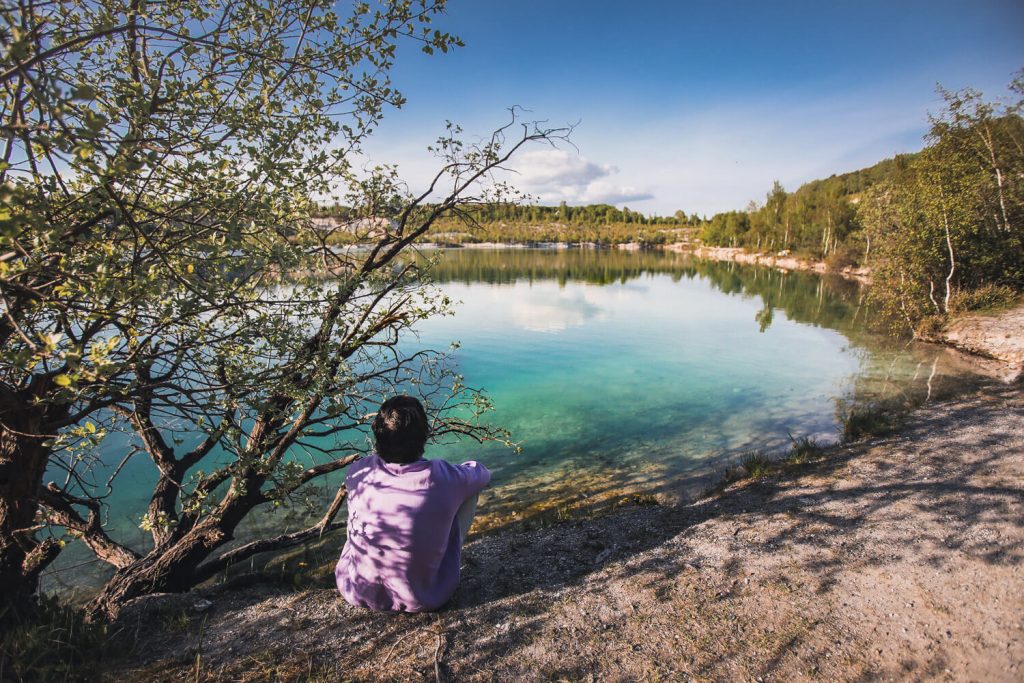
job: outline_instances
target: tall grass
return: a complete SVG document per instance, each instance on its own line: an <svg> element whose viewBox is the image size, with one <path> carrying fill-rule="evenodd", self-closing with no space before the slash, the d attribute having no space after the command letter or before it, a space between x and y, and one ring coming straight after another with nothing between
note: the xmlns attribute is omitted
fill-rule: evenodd
<svg viewBox="0 0 1024 683"><path fill-rule="evenodd" d="M864 437L885 435L895 431L901 424L906 414L909 410L909 406L895 401L877 401L853 407L841 418L843 426L843 442L851 442Z"/></svg>
<svg viewBox="0 0 1024 683"><path fill-rule="evenodd" d="M41 596L37 613L31 618L24 618L0 632L0 681L90 681L98 679L102 670L101 663L112 651L112 640L106 624L86 623L81 612L59 602L55 597Z"/></svg>
<svg viewBox="0 0 1024 683"><path fill-rule="evenodd" d="M761 451L751 451L740 456L739 463L728 466L719 480L704 491L704 495L714 495L722 492L728 485L744 479L758 479L791 471L801 466L819 459L825 455L825 450L815 439L808 437L796 438L790 435L792 445L789 451L784 454L772 454Z"/></svg>

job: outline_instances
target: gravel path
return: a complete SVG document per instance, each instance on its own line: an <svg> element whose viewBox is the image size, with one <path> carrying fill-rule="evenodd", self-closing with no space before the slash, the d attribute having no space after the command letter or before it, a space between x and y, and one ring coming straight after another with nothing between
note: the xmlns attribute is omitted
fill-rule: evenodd
<svg viewBox="0 0 1024 683"><path fill-rule="evenodd" d="M1021 681L1024 675L1024 392L1019 386L994 386L974 395L919 409L897 435L832 449L823 460L777 478L740 482L719 496L683 506L630 509L597 520L569 523L539 531L486 537L467 545L462 585L451 607L437 614L381 615L351 608L326 587L298 592L271 586L204 594L214 605L182 625L149 609L127 610L120 624L141 638L132 658L118 664L111 678L263 680L272 677L301 680L602 680L844 681L879 680Z"/></svg>

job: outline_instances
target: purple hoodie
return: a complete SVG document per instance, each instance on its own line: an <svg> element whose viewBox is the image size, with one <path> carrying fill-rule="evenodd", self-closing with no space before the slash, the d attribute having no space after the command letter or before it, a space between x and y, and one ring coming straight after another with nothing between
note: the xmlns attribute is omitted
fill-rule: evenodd
<svg viewBox="0 0 1024 683"><path fill-rule="evenodd" d="M416 612L437 609L449 600L458 584L461 548L459 530L455 521L456 513L463 502L483 489L490 480L490 473L483 465L472 461L457 466L441 460L421 460L407 464L387 463L374 453L350 466L346 479L348 513L347 540L335 569L337 588L350 604L377 610Z"/></svg>

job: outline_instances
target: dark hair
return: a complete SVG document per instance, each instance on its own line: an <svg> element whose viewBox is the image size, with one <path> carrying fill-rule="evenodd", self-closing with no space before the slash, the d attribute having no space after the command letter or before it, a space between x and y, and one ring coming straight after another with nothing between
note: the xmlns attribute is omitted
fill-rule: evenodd
<svg viewBox="0 0 1024 683"><path fill-rule="evenodd" d="M405 395L399 395L385 401L381 406L372 424L372 430L376 440L376 453L388 463L404 464L414 462L422 456L429 431L427 416L423 406L418 399Z"/></svg>

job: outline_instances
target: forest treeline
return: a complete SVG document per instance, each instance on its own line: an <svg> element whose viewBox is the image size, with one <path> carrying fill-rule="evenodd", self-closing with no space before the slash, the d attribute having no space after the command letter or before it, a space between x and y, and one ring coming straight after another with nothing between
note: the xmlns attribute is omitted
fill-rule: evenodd
<svg viewBox="0 0 1024 683"><path fill-rule="evenodd" d="M465 208L459 216L447 216L440 218L425 239L436 242L454 244L495 242L512 243L562 242L607 245L635 242L650 247L678 241L701 226L704 219L696 214L688 215L679 210L672 216L648 216L641 212L605 204L571 206L563 202L557 206L530 205L496 202L478 204ZM317 217L335 219L341 223L358 222L358 215L350 207L335 204L321 207ZM330 236L333 243L350 243L359 241L359 230L339 230Z"/></svg>
<svg viewBox="0 0 1024 683"><path fill-rule="evenodd" d="M449 216L438 221L427 239L452 244L492 242L518 243L547 242L610 244L635 243L654 246L698 237L708 245L742 247L758 250L790 250L810 258L821 259L842 250L848 263L859 261L856 250L863 250L863 237L858 241L854 235L862 229L855 208L863 192L869 188L907 173L917 154L904 154L880 162L868 168L809 182L790 194L776 181L763 204L752 201L746 209L718 213L709 218L680 209L670 216L651 215L606 204L571 206L563 202L556 206L495 203L478 204L466 210L462 216ZM358 220L357 212L343 205L322 206L317 216L334 218L340 223ZM353 242L357 230L340 230L332 237L339 242Z"/></svg>
<svg viewBox="0 0 1024 683"><path fill-rule="evenodd" d="M901 154L867 168L806 183L793 192L787 192L777 180L762 203L752 201L745 210L719 213L700 224L700 238L706 245L742 247L758 251L776 252L786 250L807 258L826 261L837 267L864 263L869 255L868 240L864 234L858 207L866 191L881 184L902 182L910 173L918 154Z"/></svg>
<svg viewBox="0 0 1024 683"><path fill-rule="evenodd" d="M563 202L557 206L494 203L478 204L466 210L462 216L449 216L439 220L427 238L437 242L455 244L493 242L516 243L557 242L607 245L629 243L654 246L696 238L709 245L740 247L761 251L790 250L809 258L823 259L834 254L842 254L832 259L847 265L861 261L865 245L856 207L864 190L906 174L917 154L904 154L880 162L868 168L809 182L792 193L787 192L777 180L763 204L753 201L744 209L718 213L709 218L680 209L670 216L647 215L641 212L605 204L571 206ZM335 218L339 223L358 222L359 215L346 205L322 206L317 216ZM331 238L340 243L357 241L358 230L338 230Z"/></svg>
<svg viewBox="0 0 1024 683"><path fill-rule="evenodd" d="M867 168L810 182L789 193L777 180L761 202L751 202L745 209L719 213L709 218L679 210L671 216L650 216L604 204L584 206L521 206L499 203L464 207L461 215L440 219L424 239L445 243L500 242L558 242L606 244L633 243L653 247L669 243L692 241L769 253L788 252L808 259L823 260L831 269L863 265L873 270L872 296L896 326L926 335L952 313L1011 302L1024 290L1024 118L1024 77L1018 75L1009 87L1010 97L991 102L973 89L940 92L945 101L944 111L931 117L924 150L887 159ZM344 206L321 209L344 222L352 216ZM351 241L356 238L340 229L337 241Z"/></svg>
<svg viewBox="0 0 1024 683"><path fill-rule="evenodd" d="M625 224L675 226L699 225L704 219L695 213L689 216L679 210L672 216L648 216L638 211L631 211L627 206L620 209L610 204L596 204L581 206L572 206L563 201L557 206L530 204L526 205L500 202L478 204L472 211L472 218L480 224L529 222L536 223L556 223L566 225L606 225ZM328 216L346 220L353 217L352 209L340 203L322 207L319 216Z"/></svg>

